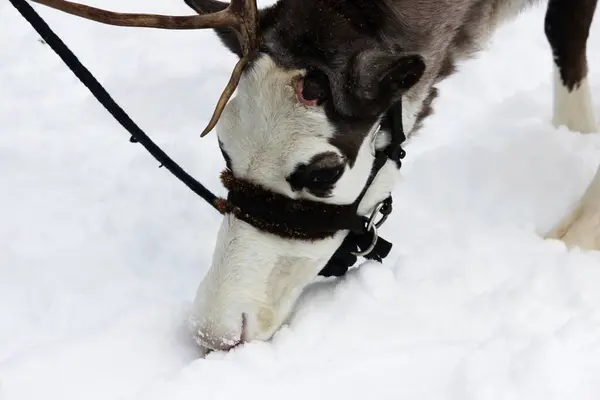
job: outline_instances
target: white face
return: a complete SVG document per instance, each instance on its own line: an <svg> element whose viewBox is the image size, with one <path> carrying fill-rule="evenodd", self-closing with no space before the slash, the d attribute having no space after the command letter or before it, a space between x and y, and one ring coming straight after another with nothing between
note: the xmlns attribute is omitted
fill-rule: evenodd
<svg viewBox="0 0 600 400"><path fill-rule="evenodd" d="M360 143L356 158L352 163L329 141L335 135L335 126L329 122L322 107L302 96L302 70L282 70L267 56L263 54L244 75L238 87L238 95L229 102L217 127L217 133L234 175L294 199L306 199L335 204L349 204L355 201L366 184L374 159L374 140L378 145L386 140L373 126ZM193 308L191 320L197 340L204 347L214 350L226 350L246 341L256 340L268 340L285 321L304 287L314 279L341 243L347 232L341 231L331 238L311 241L284 238L261 231L229 214L224 217L218 236L211 268L199 286ZM398 174L394 163L388 162L378 175L360 205L359 214L366 215L389 194ZM310 171L303 179L321 178L330 179L332 169L340 174L336 182L323 193L293 181L300 166L308 166Z"/></svg>

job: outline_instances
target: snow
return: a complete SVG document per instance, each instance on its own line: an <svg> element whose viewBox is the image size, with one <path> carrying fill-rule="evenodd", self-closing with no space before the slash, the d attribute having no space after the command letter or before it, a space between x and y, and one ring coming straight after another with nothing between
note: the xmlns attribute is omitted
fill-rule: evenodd
<svg viewBox="0 0 600 400"><path fill-rule="evenodd" d="M543 30L544 7L531 10L501 29L480 57L461 65L460 73L443 82L436 112L423 131L408 144L402 182L395 192L395 211L382 231L396 246L384 264L367 263L341 280L322 280L307 289L289 323L269 343L253 342L227 353L212 353L203 360L184 324L196 288L209 265L220 217L162 168L113 121L12 8L6 1L0 4L0 316L0 400L61 400L308 399L558 399L597 400L600 396L600 253L566 248L560 241L542 241L541 236L575 203L591 179L600 159L600 136L574 133L551 127L552 63ZM224 164L214 134L199 138L235 61L209 32L171 32L107 27L37 7L49 23L148 134L197 178L219 193L224 193L217 176ZM189 14L183 2L96 0L92 3L119 10ZM600 46L600 19L596 18L589 47L592 92L600 115Z"/></svg>

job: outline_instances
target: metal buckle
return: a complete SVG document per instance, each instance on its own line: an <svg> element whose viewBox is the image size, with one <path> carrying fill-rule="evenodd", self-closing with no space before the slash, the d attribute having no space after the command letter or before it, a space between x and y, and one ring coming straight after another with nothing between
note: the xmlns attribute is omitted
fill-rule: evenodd
<svg viewBox="0 0 600 400"><path fill-rule="evenodd" d="M373 236L372 242L368 248L364 250L356 252L351 252L352 255L359 256L363 256L368 254L375 248L378 238L378 229L387 219L390 213L382 213L381 211L386 204L386 199L378 204L373 211L366 226L366 232L372 232ZM383 214L382 215L382 219L375 223L376 218L379 213Z"/></svg>
<svg viewBox="0 0 600 400"><path fill-rule="evenodd" d="M384 212L382 211L385 206L389 206L387 203L386 205L387 199L378 204L372 213L367 226L367 231L373 224L376 228L380 228L383 223L388 219L390 212ZM376 223L375 224L375 219L378 213L382 214L381 220Z"/></svg>
<svg viewBox="0 0 600 400"><path fill-rule="evenodd" d="M371 244L366 250L355 252L351 252L352 255L359 256L363 256L368 254L375 248L378 238L378 234L377 229L375 225L371 225L371 229L370 229L373 233L373 239Z"/></svg>

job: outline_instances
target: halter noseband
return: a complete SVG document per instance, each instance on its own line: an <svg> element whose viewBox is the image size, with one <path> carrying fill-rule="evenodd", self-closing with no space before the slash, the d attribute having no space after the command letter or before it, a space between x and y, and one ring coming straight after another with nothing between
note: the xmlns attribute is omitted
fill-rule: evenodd
<svg viewBox="0 0 600 400"><path fill-rule="evenodd" d="M227 199L220 198L215 201L216 208L223 214L230 214L260 230L288 239L317 240L331 237L341 230L349 231L343 242L319 274L323 276L342 276L356 261L358 256L373 260L380 261L389 254L392 245L378 235L377 229L384 223L392 210L392 199L391 194L385 199L377 204L369 217L358 215L358 207L380 170L388 160L394 161L399 169L405 153L401 146L405 138L402 122L402 104L399 100L387 112L379 128L389 130L391 137L390 144L381 150L376 150L374 163L369 177L361 193L353 203L345 205L330 204L304 199L292 199L286 196L272 191L262 186L234 176L231 170L227 169L221 173L221 180L228 192ZM380 220L376 221L379 214L383 215Z"/></svg>

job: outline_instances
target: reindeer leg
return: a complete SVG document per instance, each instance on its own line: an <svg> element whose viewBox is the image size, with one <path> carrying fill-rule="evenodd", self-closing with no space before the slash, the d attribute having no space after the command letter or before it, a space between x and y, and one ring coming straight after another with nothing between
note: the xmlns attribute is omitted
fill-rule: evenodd
<svg viewBox="0 0 600 400"><path fill-rule="evenodd" d="M569 130L585 133L598 132L598 126L595 119L587 75L588 71L586 49L590 26L594 15L597 0L550 0L545 21L545 31L553 53L555 63L553 124L558 127L564 124ZM578 246L587 249L600 249L600 166L590 185L574 210L562 220L546 237L561 239L570 247Z"/></svg>
<svg viewBox="0 0 600 400"><path fill-rule="evenodd" d="M550 232L545 236L548 238L558 239L563 240L568 247L579 247L590 250L600 250L600 165L592 181L575 209L569 214Z"/></svg>
<svg viewBox="0 0 600 400"><path fill-rule="evenodd" d="M549 0L548 8L545 21L545 31L552 50L555 64L554 83L554 97L553 124L558 127L564 125L571 130L584 133L598 132L598 127L595 120L592 100L587 77L588 72L586 47L590 26L593 18L597 0Z"/></svg>

